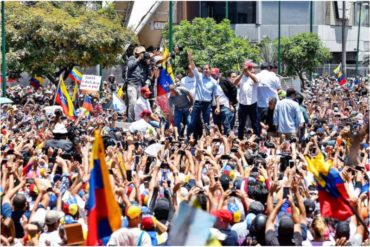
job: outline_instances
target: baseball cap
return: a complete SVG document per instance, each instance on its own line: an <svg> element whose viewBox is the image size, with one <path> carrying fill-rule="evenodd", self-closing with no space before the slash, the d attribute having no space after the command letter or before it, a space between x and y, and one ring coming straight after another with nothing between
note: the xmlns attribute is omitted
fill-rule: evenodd
<svg viewBox="0 0 370 247"><path fill-rule="evenodd" d="M218 76L220 72L219 68L212 68L211 70L211 74L214 75Z"/></svg>
<svg viewBox="0 0 370 247"><path fill-rule="evenodd" d="M147 109L145 109L141 112L140 116L142 117L146 116L150 116L151 115L151 111Z"/></svg>
<svg viewBox="0 0 370 247"><path fill-rule="evenodd" d="M148 216L150 215L143 217L141 223L142 228L145 230L152 230L155 226L155 218L152 216Z"/></svg>
<svg viewBox="0 0 370 247"><path fill-rule="evenodd" d="M167 221L170 209L170 204L167 198L161 198L156 201L154 209L154 214L157 220L163 223Z"/></svg>
<svg viewBox="0 0 370 247"><path fill-rule="evenodd" d="M139 46L135 48L134 51L135 54L138 54L146 51L145 47L141 46Z"/></svg>
<svg viewBox="0 0 370 247"><path fill-rule="evenodd" d="M247 69L253 68L253 63L250 61L246 61L244 64L244 68L249 68Z"/></svg>
<svg viewBox="0 0 370 247"><path fill-rule="evenodd" d="M141 208L137 206L130 206L127 210L126 214L129 219L131 220L136 218L140 216L141 214Z"/></svg>
<svg viewBox="0 0 370 247"><path fill-rule="evenodd" d="M350 232L350 228L349 223L344 221L345 222L341 222L337 223L336 228L335 238L339 238L346 237L348 240L349 238Z"/></svg>
<svg viewBox="0 0 370 247"><path fill-rule="evenodd" d="M142 87L140 91L142 95L143 94L151 94L151 92L149 88L147 87Z"/></svg>
<svg viewBox="0 0 370 247"><path fill-rule="evenodd" d="M284 238L286 236L288 237L293 236L294 226L294 225L293 221L291 217L287 215L283 215L285 216L282 216L279 222L278 232L279 236L279 238L282 237Z"/></svg>
<svg viewBox="0 0 370 247"><path fill-rule="evenodd" d="M215 210L211 211L211 214L226 223L231 223L233 221L233 217L230 211L229 211L225 209L218 209L220 210Z"/></svg>
<svg viewBox="0 0 370 247"><path fill-rule="evenodd" d="M64 213L59 211L54 210L50 210L46 212L45 219L45 224L47 225L51 225L59 221L64 215Z"/></svg>

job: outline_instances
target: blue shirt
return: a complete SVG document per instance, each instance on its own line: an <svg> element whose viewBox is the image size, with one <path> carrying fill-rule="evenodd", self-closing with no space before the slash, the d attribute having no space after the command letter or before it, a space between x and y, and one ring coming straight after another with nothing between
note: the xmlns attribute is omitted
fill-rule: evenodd
<svg viewBox="0 0 370 247"><path fill-rule="evenodd" d="M278 102L275 109L273 121L274 121L274 125L278 127L278 132L284 134L295 133L297 132L300 125L304 123L304 119L300 107L298 103L289 98L287 98Z"/></svg>
<svg viewBox="0 0 370 247"><path fill-rule="evenodd" d="M196 83L195 96L195 101L200 101L211 102L213 97L211 96L216 95L217 83L212 77L207 77L200 73L199 72L197 68L196 67L193 71L193 72L195 76Z"/></svg>

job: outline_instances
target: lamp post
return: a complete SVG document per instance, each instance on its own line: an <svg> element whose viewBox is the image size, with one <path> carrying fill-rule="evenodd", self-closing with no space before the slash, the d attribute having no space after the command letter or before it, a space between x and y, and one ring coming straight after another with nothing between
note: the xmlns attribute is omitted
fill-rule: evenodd
<svg viewBox="0 0 370 247"><path fill-rule="evenodd" d="M310 33L313 33L313 1L310 1ZM311 70L309 77L310 81L312 81L312 76L313 78L312 72Z"/></svg>
<svg viewBox="0 0 370 247"><path fill-rule="evenodd" d="M281 1L279 1L278 4L278 74L281 75L282 70L281 51Z"/></svg>
<svg viewBox="0 0 370 247"><path fill-rule="evenodd" d="M225 18L228 19L229 19L229 10L228 1L226 0L225 3Z"/></svg>
<svg viewBox="0 0 370 247"><path fill-rule="evenodd" d="M1 34L2 40L2 80L2 96L5 97L6 95L6 82L7 84L6 77L6 43L5 24L5 1L1 1L1 20L2 30Z"/></svg>
<svg viewBox="0 0 370 247"><path fill-rule="evenodd" d="M172 52L173 48L173 3L172 1L173 0L169 1L169 51Z"/></svg>
<svg viewBox="0 0 370 247"><path fill-rule="evenodd" d="M360 7L359 10L358 28L357 43L356 58L355 75L356 79L358 76L358 68L359 52L359 45L360 37L361 21L362 4L362 2L359 2Z"/></svg>
<svg viewBox="0 0 370 247"><path fill-rule="evenodd" d="M342 14L342 73L346 76L347 76L346 71L346 35L345 31L346 27L346 5L345 1L342 1L343 5Z"/></svg>

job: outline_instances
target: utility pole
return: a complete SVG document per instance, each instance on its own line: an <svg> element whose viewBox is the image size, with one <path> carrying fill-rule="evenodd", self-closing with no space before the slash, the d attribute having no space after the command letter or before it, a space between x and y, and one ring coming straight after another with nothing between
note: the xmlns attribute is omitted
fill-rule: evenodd
<svg viewBox="0 0 370 247"><path fill-rule="evenodd" d="M282 70L281 51L281 1L279 0L278 3L278 74L281 75Z"/></svg>
<svg viewBox="0 0 370 247"><path fill-rule="evenodd" d="M2 40L1 46L2 44L2 96L5 97L6 95L6 83L7 85L6 76L6 43L5 24L5 1L1 1L1 20L2 30L1 34Z"/></svg>
<svg viewBox="0 0 370 247"><path fill-rule="evenodd" d="M172 52L173 48L173 4L172 0L170 1L169 2L169 49L170 53Z"/></svg>
<svg viewBox="0 0 370 247"><path fill-rule="evenodd" d="M342 73L346 76L347 76L346 71L346 29L346 5L345 1L341 1L343 2L342 17Z"/></svg>
<svg viewBox="0 0 370 247"><path fill-rule="evenodd" d="M225 3L225 18L228 19L229 19L229 11L228 0L226 0Z"/></svg>
<svg viewBox="0 0 370 247"><path fill-rule="evenodd" d="M362 3L363 2L359 2L360 7L359 10L358 28L357 43L356 58L355 75L356 79L358 76L358 68L359 52L360 52L359 49L360 36L361 22Z"/></svg>

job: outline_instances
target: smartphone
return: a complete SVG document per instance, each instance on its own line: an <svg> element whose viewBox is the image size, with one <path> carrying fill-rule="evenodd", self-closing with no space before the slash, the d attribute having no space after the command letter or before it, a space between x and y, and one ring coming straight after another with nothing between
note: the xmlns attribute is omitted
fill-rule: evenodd
<svg viewBox="0 0 370 247"><path fill-rule="evenodd" d="M219 177L217 176L214 177L216 183L217 182L219 181Z"/></svg>
<svg viewBox="0 0 370 247"><path fill-rule="evenodd" d="M289 187L284 187L283 190L283 199L289 198L288 197L290 191Z"/></svg>
<svg viewBox="0 0 370 247"><path fill-rule="evenodd" d="M223 155L219 158L222 160L229 160L230 158L230 156L228 155Z"/></svg>
<svg viewBox="0 0 370 247"><path fill-rule="evenodd" d="M191 153L194 157L195 155L195 151L196 149L195 148L191 148Z"/></svg>
<svg viewBox="0 0 370 247"><path fill-rule="evenodd" d="M292 168L294 167L295 163L293 160L289 160L289 167Z"/></svg>
<svg viewBox="0 0 370 247"><path fill-rule="evenodd" d="M127 170L126 172L127 178L128 181L132 181L132 171L131 170Z"/></svg>
<svg viewBox="0 0 370 247"><path fill-rule="evenodd" d="M140 160L140 156L138 155L136 155L135 158L135 165L137 165L138 164Z"/></svg>

